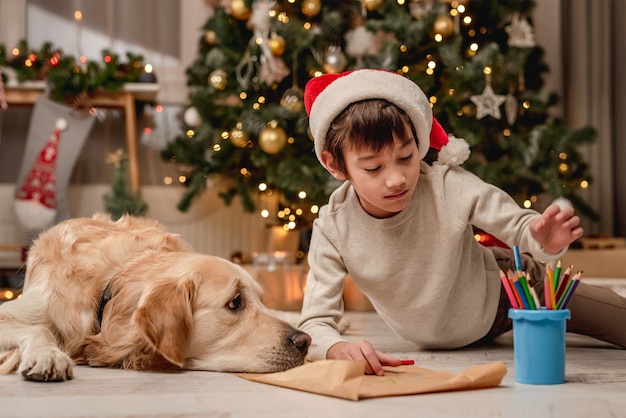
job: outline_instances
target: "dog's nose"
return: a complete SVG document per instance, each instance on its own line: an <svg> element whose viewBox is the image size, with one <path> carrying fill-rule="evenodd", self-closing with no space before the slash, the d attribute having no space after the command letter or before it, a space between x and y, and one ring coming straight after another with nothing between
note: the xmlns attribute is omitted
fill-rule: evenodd
<svg viewBox="0 0 626 418"><path fill-rule="evenodd" d="M308 334L298 331L294 332L289 338L292 343L298 350L302 352L306 352L311 342L311 338Z"/></svg>

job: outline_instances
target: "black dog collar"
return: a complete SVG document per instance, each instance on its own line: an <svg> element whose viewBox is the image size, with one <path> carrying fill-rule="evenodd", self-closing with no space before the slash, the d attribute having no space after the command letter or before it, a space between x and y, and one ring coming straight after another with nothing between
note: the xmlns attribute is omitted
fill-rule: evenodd
<svg viewBox="0 0 626 418"><path fill-rule="evenodd" d="M98 325L101 327L103 316L103 312L106 305L111 299L112 298L111 283L112 282L109 282L103 292L98 306L97 315Z"/></svg>

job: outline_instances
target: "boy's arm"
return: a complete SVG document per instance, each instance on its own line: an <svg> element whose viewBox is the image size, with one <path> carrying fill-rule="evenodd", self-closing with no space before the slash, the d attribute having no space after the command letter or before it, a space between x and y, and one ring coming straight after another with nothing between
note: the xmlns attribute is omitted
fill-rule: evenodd
<svg viewBox="0 0 626 418"><path fill-rule="evenodd" d="M312 343L308 352L308 360L315 360L325 359L328 350L332 345L345 340L340 336L339 325L344 313L343 300L343 284L347 273L340 256L335 246L319 229L314 226L309 249L308 257L309 269L301 314L298 328L312 336Z"/></svg>
<svg viewBox="0 0 626 418"><path fill-rule="evenodd" d="M309 262L310 268L307 278L306 289L300 321L297 327L312 336L312 341L307 358L311 360L332 359L341 359L359 361L366 360L365 373L383 375L383 365L396 366L401 365L401 359L390 356L376 350L369 341L362 341L351 343L345 340L340 334L338 325L343 316L343 285L347 272L339 253L333 243L323 234L318 230L314 229L309 250Z"/></svg>
<svg viewBox="0 0 626 418"><path fill-rule="evenodd" d="M538 261L549 262L561 256L572 241L582 234L582 230L577 230L573 223L579 221L578 217L572 220L572 224L561 223L561 226L570 226L569 238L565 239L560 233L548 239L547 236L558 229L555 222L553 209L546 209L545 218L535 210L522 208L512 197L502 190L485 182L474 175L460 168L448 172L445 180L446 194L450 206L458 208L464 208L466 219L473 225L488 233L493 235L511 247L518 245L522 251L531 253Z"/></svg>

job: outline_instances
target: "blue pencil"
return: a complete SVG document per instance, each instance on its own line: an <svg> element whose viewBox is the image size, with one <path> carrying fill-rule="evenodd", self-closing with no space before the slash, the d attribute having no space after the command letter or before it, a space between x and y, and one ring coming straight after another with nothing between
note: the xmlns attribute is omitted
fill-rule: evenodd
<svg viewBox="0 0 626 418"><path fill-rule="evenodd" d="M521 258L519 248L516 244L513 248L515 261L516 269L516 270L521 271L522 269Z"/></svg>
<svg viewBox="0 0 626 418"><path fill-rule="evenodd" d="M524 309L530 309L530 305L526 297L526 295L521 284L518 279L519 278L514 278L513 281L514 285L516 288L518 293Z"/></svg>

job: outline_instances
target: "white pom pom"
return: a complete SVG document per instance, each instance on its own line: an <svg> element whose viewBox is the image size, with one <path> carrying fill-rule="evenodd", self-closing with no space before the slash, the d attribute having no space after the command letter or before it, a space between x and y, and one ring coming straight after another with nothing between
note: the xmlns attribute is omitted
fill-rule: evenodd
<svg viewBox="0 0 626 418"><path fill-rule="evenodd" d="M449 134L448 143L439 150L437 161L433 164L456 166L460 165L467 160L470 154L469 144L464 139L458 138L451 134Z"/></svg>
<svg viewBox="0 0 626 418"><path fill-rule="evenodd" d="M64 118L58 118L55 124L55 128L61 131L65 131L67 129L68 123L66 119Z"/></svg>

